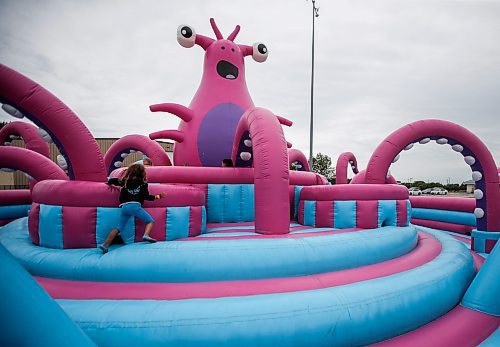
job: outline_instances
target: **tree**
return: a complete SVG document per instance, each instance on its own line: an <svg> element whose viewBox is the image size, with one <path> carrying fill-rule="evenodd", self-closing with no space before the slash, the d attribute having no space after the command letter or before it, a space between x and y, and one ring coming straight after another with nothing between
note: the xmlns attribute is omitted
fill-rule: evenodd
<svg viewBox="0 0 500 347"><path fill-rule="evenodd" d="M444 185L438 182L431 182L425 183L427 182L416 180L418 181L416 181L412 183L403 183L407 188L416 187L420 189L420 190L424 190L430 188L439 187L444 188L449 191L464 191L466 190L466 186L462 184L450 184Z"/></svg>
<svg viewBox="0 0 500 347"><path fill-rule="evenodd" d="M319 152L315 157L312 158L312 171L318 173L322 175L331 183L335 183L335 169L332 165L332 161L330 157Z"/></svg>
<svg viewBox="0 0 500 347"><path fill-rule="evenodd" d="M0 121L0 129L1 129L9 123L10 122Z"/></svg>

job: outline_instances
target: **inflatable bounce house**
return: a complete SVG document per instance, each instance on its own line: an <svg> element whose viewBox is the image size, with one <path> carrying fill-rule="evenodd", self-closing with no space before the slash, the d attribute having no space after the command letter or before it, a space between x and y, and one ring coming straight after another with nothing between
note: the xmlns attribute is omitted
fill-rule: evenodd
<svg viewBox="0 0 500 347"><path fill-rule="evenodd" d="M321 176L310 171L305 155L287 143L281 126L292 126L292 122L254 104L246 87L244 57L251 56L256 62L264 62L269 52L264 44L235 44L239 26L225 39L211 18L215 38L197 34L191 26L181 24L176 35L182 47L200 46L204 52L204 69L200 85L189 106L169 103L150 105L152 112L167 112L180 118L179 129L123 137L103 156L89 130L65 104L41 86L6 66L0 65L0 100L6 113L18 118L25 117L37 125L14 121L0 131L0 141L5 145L19 135L26 144L26 149L9 146L0 147L0 168L25 171L31 179L29 191L0 191L0 231L2 346L353 346L376 344L380 346L499 346L500 286L500 246L495 246L500 234L500 201L499 172L491 154L479 138L459 125L437 119L417 121L393 132L375 150L365 170L359 172L353 153L342 153L337 164L337 184L331 185ZM423 197L409 198L408 190L387 173L392 162L397 160L401 151L432 140L462 153L476 183L475 199ZM123 159L132 151L141 151L152 159L155 166L146 168L151 194L166 193L166 198L144 203L144 208L156 220L151 234L159 243L143 243L144 221L131 219L121 234L124 244L112 245L105 255L97 247L120 220L119 192L108 188L107 178L123 175ZM154 139L175 140L173 164ZM61 154L56 164L48 159L47 141L54 141ZM232 158L235 168L220 168L221 159ZM347 170L350 165L357 176L347 185Z"/></svg>

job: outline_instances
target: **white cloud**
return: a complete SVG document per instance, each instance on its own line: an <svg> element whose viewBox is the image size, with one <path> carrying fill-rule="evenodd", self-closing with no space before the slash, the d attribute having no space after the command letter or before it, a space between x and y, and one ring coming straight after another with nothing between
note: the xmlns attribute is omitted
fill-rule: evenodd
<svg viewBox="0 0 500 347"><path fill-rule="evenodd" d="M201 34L213 36L208 20L212 15L226 36L239 23L242 28L236 42L247 44L259 41L266 43L270 51L269 60L262 64L246 59L247 83L255 104L269 109L294 121L294 127L285 130L288 140L307 154L309 148L310 84L311 3L300 1L187 1L183 2L135 1L106 2L98 1L44 1L12 1L3 1L0 16L0 61L33 79L56 95L78 114L96 137L122 136L133 133L145 134L162 129L176 128L178 120L172 116L150 113L148 105L160 102L173 102L188 105L196 90L202 73L203 53L200 48L184 49L175 40L176 27L182 23L191 24ZM318 1L320 16L316 21L315 132L314 151L330 155L334 162L341 152L352 151L358 158L361 169L365 167L372 152L387 135L407 123L426 118L441 118L455 122L469 129L484 141L498 163L500 158L500 142L498 134L500 114L500 2L404 1ZM407 178L459 182L468 178L470 170L452 151L436 150L436 145L428 145L406 154L390 170L400 180Z"/></svg>

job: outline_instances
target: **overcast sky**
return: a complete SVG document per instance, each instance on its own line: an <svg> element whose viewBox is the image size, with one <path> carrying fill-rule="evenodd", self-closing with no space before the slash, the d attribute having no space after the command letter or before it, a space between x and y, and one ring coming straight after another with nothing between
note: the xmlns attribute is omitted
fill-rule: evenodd
<svg viewBox="0 0 500 347"><path fill-rule="evenodd" d="M246 80L255 105L267 108L294 121L294 126L285 130L286 139L308 156L309 144L311 50L311 3L302 0L274 1L94 1L6 1L0 3L0 61L31 78L52 92L77 113L95 137L119 137L134 133L146 135L157 130L178 128L178 118L166 114L149 112L149 104L172 102L188 105L198 86L202 73L203 51L197 46L187 50L176 42L176 29L181 24L190 24L201 34L214 37L208 18L214 17L225 38L239 23L242 29L235 42L243 44L264 42L269 50L268 60L261 65L246 57ZM407 123L426 118L438 118L453 121L469 129L484 141L500 166L500 1L440 1L316 0L321 12L316 22L316 49L314 115L315 119L314 150L331 156L334 163L340 153L351 150L357 157L360 168L364 168L377 145L390 133ZM461 155L434 143L416 146L391 167L392 175L404 182L413 179L459 182L470 179L470 169L464 162ZM0 120L14 120L2 112Z"/></svg>

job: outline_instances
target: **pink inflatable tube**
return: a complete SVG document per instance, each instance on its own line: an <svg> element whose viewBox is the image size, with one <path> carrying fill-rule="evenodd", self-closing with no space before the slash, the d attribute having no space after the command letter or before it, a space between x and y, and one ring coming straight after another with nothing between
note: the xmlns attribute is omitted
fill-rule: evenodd
<svg viewBox="0 0 500 347"><path fill-rule="evenodd" d="M12 136L20 136L23 140L25 144L26 149L34 151L41 154L46 157L50 159L50 151L48 143L44 141L38 133L38 129L34 126L28 123L20 122L10 122L1 129L0 130L0 144L4 144L6 142L10 142ZM30 189L32 189L36 181L30 179L29 181Z"/></svg>
<svg viewBox="0 0 500 347"><path fill-rule="evenodd" d="M290 181L290 185L324 185L329 184L325 177L319 174L312 172L290 171L289 176Z"/></svg>
<svg viewBox="0 0 500 347"><path fill-rule="evenodd" d="M207 282L187 283L129 283L117 282L111 283L80 281L74 281L36 277L39 284L55 299L92 299L135 300L139 299L162 300L176 300L194 298L211 298L291 292L324 288L343 285L391 275L418 267L434 259L441 251L441 244L435 238L423 233L419 233L419 240L416 248L401 257L380 263L356 268L308 276L255 280Z"/></svg>
<svg viewBox="0 0 500 347"><path fill-rule="evenodd" d="M233 161L237 164L236 158L240 156L242 146L249 147L241 142L247 135L251 140L252 144L255 193L255 231L264 234L284 234L289 232L289 197L288 193L289 181L289 171L286 141L280 123L271 111L261 108L251 108L243 114L238 124L233 145Z"/></svg>
<svg viewBox="0 0 500 347"><path fill-rule="evenodd" d="M77 180L104 181L106 177L102 155L96 141L82 122L62 101L33 81L0 63L0 102L13 106L36 124L48 132L67 161L70 177Z"/></svg>
<svg viewBox="0 0 500 347"><path fill-rule="evenodd" d="M468 198L452 197L443 198L437 197L417 196L413 197L411 195L410 200L412 207L434 209L455 211L468 212L474 212L476 205L475 199Z"/></svg>
<svg viewBox="0 0 500 347"><path fill-rule="evenodd" d="M334 200L375 200L379 199L390 200L403 200L408 199L408 191L405 186L391 185L376 185L359 184L346 186L342 185L308 187L304 187L301 191L300 200L306 200L327 201Z"/></svg>
<svg viewBox="0 0 500 347"><path fill-rule="evenodd" d="M358 174L359 173L358 169L357 162L355 155L351 152L343 152L339 157L337 161L336 168L336 184L347 184L348 180L347 176L348 164L351 166L354 174Z"/></svg>
<svg viewBox="0 0 500 347"><path fill-rule="evenodd" d="M466 308L462 306L458 305L447 314L418 329L391 339L373 345L380 347L398 346L407 347L419 347L423 346L432 347L477 346L497 329L500 322L500 318Z"/></svg>
<svg viewBox="0 0 500 347"><path fill-rule="evenodd" d="M363 184L367 183L366 180L366 170L361 170L356 176L355 175L351 181L352 184ZM386 177L385 183L388 184L397 184L397 180L391 175L388 176L390 177Z"/></svg>
<svg viewBox="0 0 500 347"><path fill-rule="evenodd" d="M14 220L26 215L30 204L31 206L31 194L29 190L23 190L0 190L0 210L6 205L10 212L1 216L0 217L0 226L5 225ZM16 208L17 207L24 210L23 213L19 212ZM15 210L10 210L12 207ZM0 216L2 213L0 212Z"/></svg>
<svg viewBox="0 0 500 347"><path fill-rule="evenodd" d="M367 166L365 183L384 183L386 175L393 159L408 145L422 140L426 141L433 139L440 143L448 143L456 151L460 152L471 167L476 184L476 190L481 191L482 198L477 200L476 205L480 215L477 219L478 230L487 231L500 231L500 225L500 192L498 170L492 155L482 141L467 129L451 122L432 119L411 123L397 130L391 134L380 144L372 155Z"/></svg>
<svg viewBox="0 0 500 347"><path fill-rule="evenodd" d="M28 123L21 122L15 121L17 122L11 122L4 126L0 131L0 144L11 141L10 136L18 136L22 137L26 147L26 149L34 151L41 154L46 157L50 159L50 152L48 143L43 140L39 135L36 127Z"/></svg>
<svg viewBox="0 0 500 347"><path fill-rule="evenodd" d="M451 231L457 233L470 235L474 227L465 225L446 222L430 220L412 218L411 221L412 224L418 225L434 229Z"/></svg>
<svg viewBox="0 0 500 347"><path fill-rule="evenodd" d="M18 205L27 204L31 204L31 195L30 190L24 189L22 190L4 190L0 191L0 206Z"/></svg>
<svg viewBox="0 0 500 347"><path fill-rule="evenodd" d="M182 166L160 167L146 167L148 181L151 183L174 183L197 184L250 184L254 183L254 168L227 168L205 167L186 167ZM290 185L322 185L326 184L326 179L322 176L312 172L290 171L289 175ZM109 175L112 177L118 177L127 169L123 168L114 171Z"/></svg>
<svg viewBox="0 0 500 347"><path fill-rule="evenodd" d="M310 171L310 167L306 157L303 152L297 149L291 149L288 149L288 159L289 165L294 164L292 163L299 164L301 167L297 169L299 170L297 171Z"/></svg>
<svg viewBox="0 0 500 347"><path fill-rule="evenodd" d="M22 171L28 174L38 181L49 180L67 180L68 178L64 172L54 163L49 159L42 155L36 152L21 148L13 147L0 147L0 167L15 169Z"/></svg>
<svg viewBox="0 0 500 347"><path fill-rule="evenodd" d="M169 139L173 140L177 142L183 142L184 138L184 134L181 132L177 130L162 130L164 131L160 131L153 133L152 132L149 136L151 140L165 139Z"/></svg>
<svg viewBox="0 0 500 347"><path fill-rule="evenodd" d="M85 207L118 207L119 201L119 189L111 187L104 183L91 182L85 181L68 181L53 180L38 183L35 187L32 193L33 202L50 205ZM164 185L149 185L149 190L151 194L167 193L166 197L162 199L153 201L145 201L144 207L156 207L202 205L206 202L203 194L199 189L182 186Z"/></svg>
<svg viewBox="0 0 500 347"><path fill-rule="evenodd" d="M128 135L121 138L112 144L104 156L104 161L108 174L123 164L122 162L131 149L140 151L151 159L154 166L171 166L170 160L164 149L159 144L147 137L142 135Z"/></svg>

